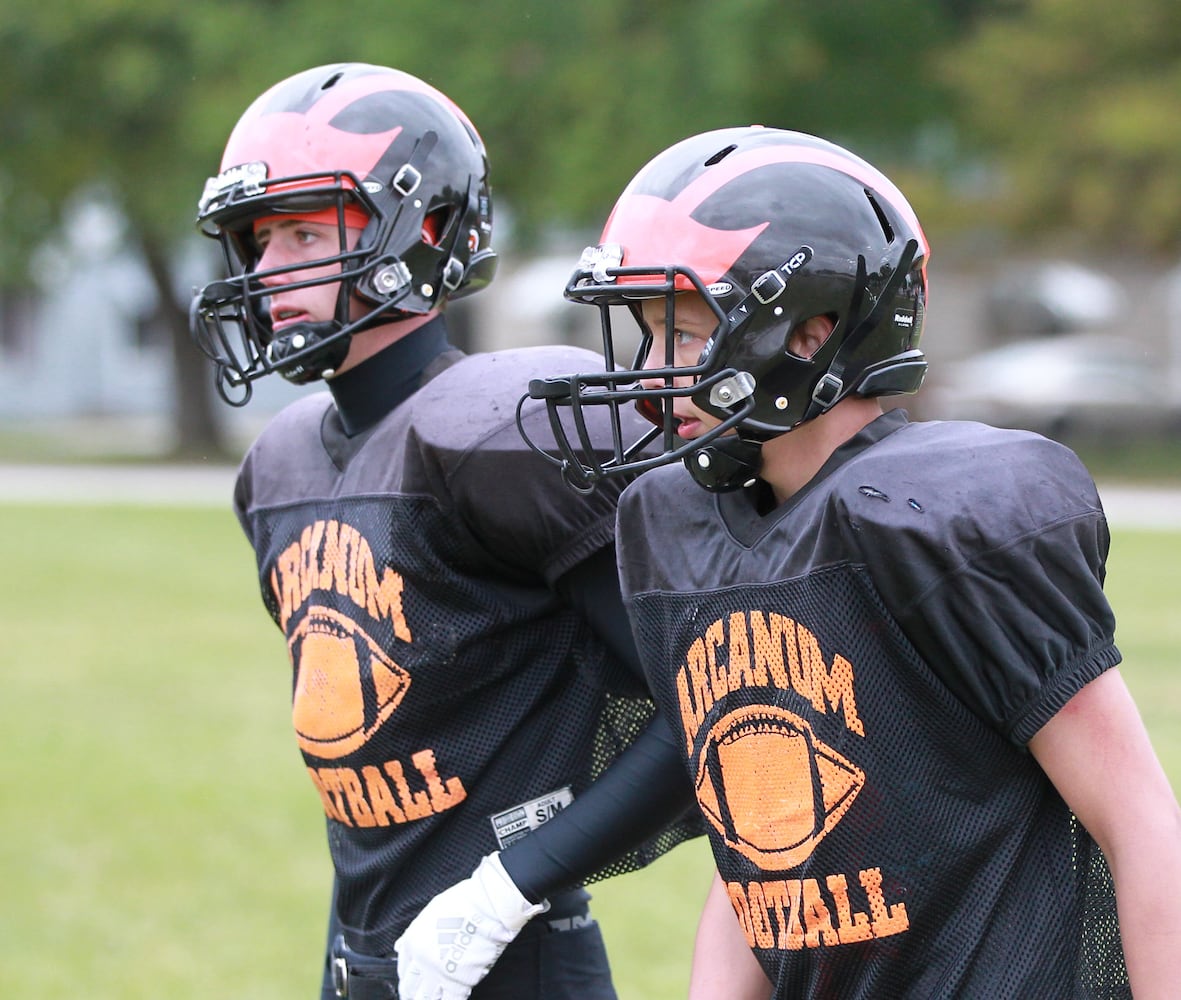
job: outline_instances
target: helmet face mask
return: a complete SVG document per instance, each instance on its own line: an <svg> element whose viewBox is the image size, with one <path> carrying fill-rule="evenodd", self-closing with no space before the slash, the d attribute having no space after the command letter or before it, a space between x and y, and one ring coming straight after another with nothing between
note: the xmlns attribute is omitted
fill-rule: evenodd
<svg viewBox="0 0 1181 1000"><path fill-rule="evenodd" d="M228 401L240 405L250 397L252 381L275 370L295 383L329 376L345 357L352 335L380 324L428 313L446 301L482 288L495 274L496 254L491 248L491 201L484 145L468 119L448 98L411 75L376 65L343 64L307 70L273 86L248 108L229 137L219 174L207 182L197 210L200 231L220 241L227 278L209 283L194 296L190 317L195 341L216 364L218 389ZM341 238L339 254L296 266L261 271L252 227L261 217L313 217L336 224ZM282 276L286 289L339 282L335 317L286 327L277 337L271 332L265 281ZM362 231L354 247L344 241L346 224Z"/></svg>
<svg viewBox="0 0 1181 1000"><path fill-rule="evenodd" d="M251 228L225 228L214 234L221 246L227 278L209 283L192 302L190 321L199 346L218 366L218 390L231 402L245 402L249 397L251 381L277 370L290 381L299 385L331 373L346 355L350 336L382 312L380 308L369 309L360 320L350 320L350 306L359 279L367 272L367 253L360 247L349 249L345 206L351 201L341 193L332 195L337 205L329 211L301 199L300 207L290 206L292 218L335 216L339 251L327 257L259 270L260 253ZM283 291L333 284L337 286L334 316L319 322L299 323L285 329L281 336L274 336L269 311L272 281L281 278ZM231 398L231 390L240 390Z"/></svg>
<svg viewBox="0 0 1181 1000"><path fill-rule="evenodd" d="M848 395L878 396L917 391L927 365L918 347L925 307L927 242L903 195L875 168L837 145L800 133L755 127L706 133L681 142L656 157L630 182L617 203L598 246L586 249L566 287L566 298L601 309L606 371L538 381L529 392L547 401L568 481L588 489L599 478L683 460L700 484L715 491L743 486L756 478L760 444L822 414ZM606 462L580 461L588 443L579 434L585 405L635 406L660 428L641 442L617 442L614 455ZM653 340L641 319L642 344L631 368L616 368L613 306L629 305L638 319L638 300L663 298L665 366L645 358ZM719 321L695 366L672 366L675 299L696 292ZM682 396L722 423L693 440L678 439L670 401ZM792 333L805 321L823 315L833 330L810 358L791 351Z"/></svg>

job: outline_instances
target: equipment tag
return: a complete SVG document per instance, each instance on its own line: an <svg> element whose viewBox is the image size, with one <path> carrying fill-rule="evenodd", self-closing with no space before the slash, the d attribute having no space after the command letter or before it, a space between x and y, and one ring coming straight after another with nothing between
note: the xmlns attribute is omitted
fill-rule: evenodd
<svg viewBox="0 0 1181 1000"><path fill-rule="evenodd" d="M573 802L571 787L567 786L530 801L512 807L490 818L500 850L542 825Z"/></svg>

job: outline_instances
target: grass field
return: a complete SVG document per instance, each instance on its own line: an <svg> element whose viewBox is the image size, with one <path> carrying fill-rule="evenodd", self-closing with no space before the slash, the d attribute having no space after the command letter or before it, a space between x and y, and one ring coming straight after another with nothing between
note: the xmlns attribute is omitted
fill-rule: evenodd
<svg viewBox="0 0 1181 1000"><path fill-rule="evenodd" d="M314 996L329 879L320 810L288 730L289 673L282 640L263 612L252 576L252 556L228 510L0 505L0 565L5 583L0 610L0 727L6 743L0 811L0 996L86 997L90 1000L249 998L283 1000ZM1181 533L1116 530L1107 586L1119 617L1125 671L1175 786L1181 789ZM684 845L648 870L595 887L596 909L609 941L622 1000L670 1000L684 995L694 921L710 875L703 844Z"/></svg>

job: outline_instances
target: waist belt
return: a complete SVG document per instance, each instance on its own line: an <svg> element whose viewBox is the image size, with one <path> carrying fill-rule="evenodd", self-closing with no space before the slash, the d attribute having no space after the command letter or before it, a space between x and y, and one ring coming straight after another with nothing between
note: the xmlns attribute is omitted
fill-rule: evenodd
<svg viewBox="0 0 1181 1000"><path fill-rule="evenodd" d="M337 996L349 1000L397 1000L397 957L372 956L355 951L346 944L343 934L337 934L332 943L330 959L333 986ZM537 935L574 930L592 923L585 893L580 890L554 897L549 911L534 918L522 930L515 940L523 940Z"/></svg>
<svg viewBox="0 0 1181 1000"><path fill-rule="evenodd" d="M331 964L332 982L337 996L351 1000L397 1000L397 959L369 956L354 951L345 944L343 936L338 934L333 941L331 951Z"/></svg>

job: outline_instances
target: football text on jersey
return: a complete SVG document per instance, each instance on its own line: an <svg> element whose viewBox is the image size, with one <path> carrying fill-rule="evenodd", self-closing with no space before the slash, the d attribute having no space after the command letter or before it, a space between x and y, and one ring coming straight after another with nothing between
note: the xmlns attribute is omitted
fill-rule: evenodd
<svg viewBox="0 0 1181 1000"><path fill-rule="evenodd" d="M691 640L674 680L688 756L696 771L696 791L700 809L728 847L767 875L750 881L728 881L728 893L751 947L792 950L845 944L904 932L910 926L904 902L889 903L881 869L870 865L816 877L787 878L813 855L821 841L837 827L867 782L859 764L817 735L820 720L858 738L841 744L855 749L867 732L857 710L855 666L837 653L828 662L815 635L807 627L780 613L753 610L735 612L712 621Z"/></svg>
<svg viewBox="0 0 1181 1000"><path fill-rule="evenodd" d="M368 542L355 527L336 520L316 520L279 554L269 578L296 679L293 700L293 723L301 750L318 761L337 761L363 748L397 709L412 684L410 674L391 657L389 649L370 634L375 625L386 622L395 639L411 643L412 634L403 612L403 578L388 566L379 569ZM350 826L369 827L408 822L450 809L467 797L459 776L441 777L433 748L410 753L408 760L391 760L363 766L308 766L308 771L329 817ZM367 627L342 609L356 607L375 624Z"/></svg>

